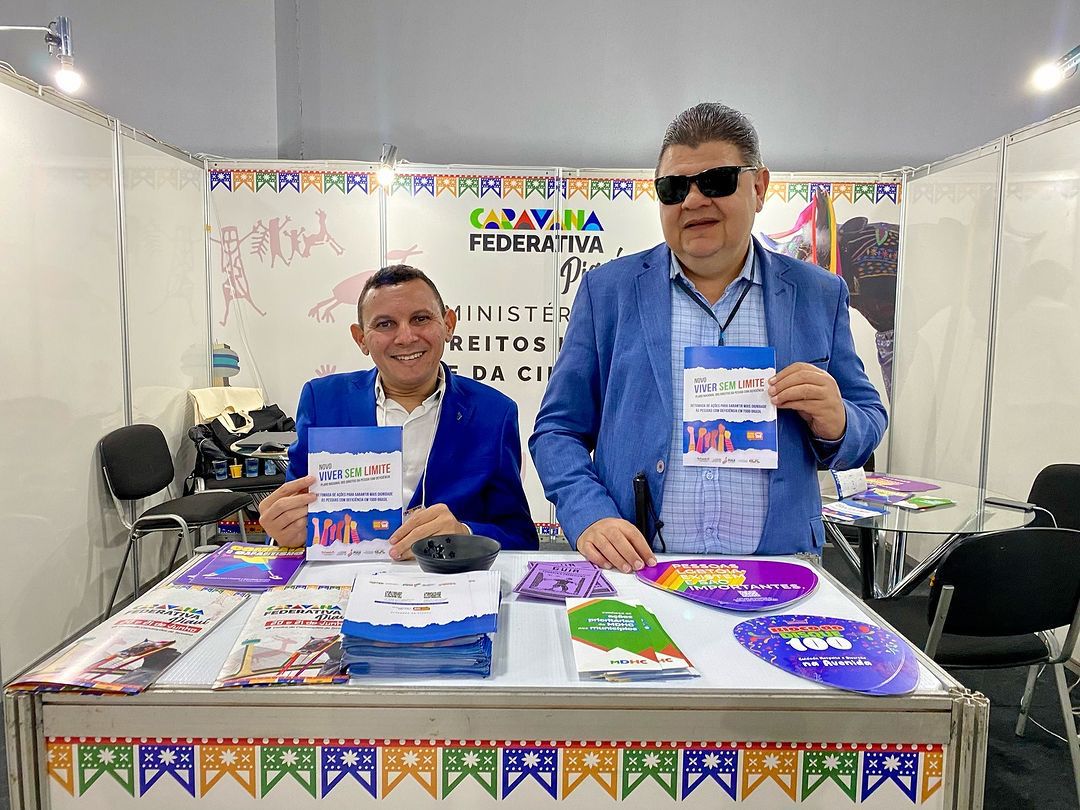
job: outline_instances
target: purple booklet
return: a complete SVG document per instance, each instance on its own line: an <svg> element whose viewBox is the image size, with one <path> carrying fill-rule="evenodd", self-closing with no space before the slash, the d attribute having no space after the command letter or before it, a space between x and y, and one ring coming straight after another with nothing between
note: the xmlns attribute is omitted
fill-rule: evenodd
<svg viewBox="0 0 1080 810"><path fill-rule="evenodd" d="M941 489L938 485L902 477L876 473L868 473L866 479L868 488L882 488L897 492L914 493L930 491Z"/></svg>
<svg viewBox="0 0 1080 810"><path fill-rule="evenodd" d="M305 560L305 548L290 548L234 542L224 546L198 561L189 569L175 579L175 584L208 586L232 590L261 591L274 586L287 585Z"/></svg>
<svg viewBox="0 0 1080 810"><path fill-rule="evenodd" d="M590 571L594 569L600 572L587 597L616 596L617 591L605 575L602 570L587 560L572 560L570 561L540 563L533 561L528 562L529 570L533 569L539 565L546 565L554 571L560 571L566 568L583 571Z"/></svg>
<svg viewBox="0 0 1080 810"><path fill-rule="evenodd" d="M592 563L583 560L562 562L529 562L529 570L513 590L520 595L551 600L563 600L568 597L585 598L616 595L616 591L600 569Z"/></svg>

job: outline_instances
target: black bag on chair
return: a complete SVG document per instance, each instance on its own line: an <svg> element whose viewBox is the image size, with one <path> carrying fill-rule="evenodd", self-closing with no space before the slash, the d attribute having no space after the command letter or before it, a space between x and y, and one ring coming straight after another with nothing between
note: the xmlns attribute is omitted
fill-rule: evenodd
<svg viewBox="0 0 1080 810"><path fill-rule="evenodd" d="M277 405L272 404L246 413L252 422L246 429L231 433L218 419L195 425L188 430L188 437L195 444L196 452L193 470L185 485L185 492L194 491L194 478L213 479L213 461L224 461L228 464L237 454L230 450L232 445L253 433L264 431L290 431L295 429L295 420L283 412ZM245 424L247 420L240 414L225 414L222 418L229 419L235 428Z"/></svg>
<svg viewBox="0 0 1080 810"><path fill-rule="evenodd" d="M228 463L231 457L226 449L220 446L213 432L207 424L197 424L190 428L187 433L188 437L195 445L196 450L193 470L185 485L185 493L192 491L193 478L213 478L212 462L216 460L222 460Z"/></svg>
<svg viewBox="0 0 1080 810"><path fill-rule="evenodd" d="M230 413L209 422L208 426L219 445L227 452L231 445L253 433L265 431L282 432L295 430L295 420L288 416L275 404L271 404L245 413L252 423L245 430L239 429L249 421L240 414ZM227 430L221 419L227 419L232 423L234 431Z"/></svg>

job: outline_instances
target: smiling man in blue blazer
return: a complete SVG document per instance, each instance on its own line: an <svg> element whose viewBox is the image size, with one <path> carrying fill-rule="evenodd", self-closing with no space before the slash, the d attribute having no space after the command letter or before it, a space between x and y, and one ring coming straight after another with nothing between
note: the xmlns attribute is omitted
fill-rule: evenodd
<svg viewBox="0 0 1080 810"><path fill-rule="evenodd" d="M279 545L298 546L305 544L307 507L316 497L307 490L315 479L307 473L307 429L314 427L395 425L403 428L403 501L411 512L390 538L390 556L396 559L410 558L412 542L438 534L473 533L492 537L509 549L538 548L538 539L521 482L521 450L516 403L484 384L454 374L440 359L457 323L454 311L446 307L436 287L423 272L405 265L392 265L370 276L358 300L358 322L351 327L353 338L365 355L371 356L376 369L332 375L308 381L303 388L296 414L297 441L289 449L289 481L260 503L260 522Z"/></svg>
<svg viewBox="0 0 1080 810"><path fill-rule="evenodd" d="M596 564L629 572L654 562L652 542L662 536L668 552L723 554L780 554L819 551L824 539L816 472L818 462L838 469L863 465L882 437L887 414L856 353L849 326L848 293L843 280L813 265L767 251L750 236L755 214L762 209L769 180L754 127L742 113L720 104L700 104L678 115L666 132L655 174L665 244L636 255L619 258L583 276L565 337L539 412L529 445L541 479L570 543ZM766 385L777 412L778 470L683 466L683 351L686 346L773 346L779 371ZM634 477L643 476L663 529L650 519L644 535L635 525Z"/></svg>

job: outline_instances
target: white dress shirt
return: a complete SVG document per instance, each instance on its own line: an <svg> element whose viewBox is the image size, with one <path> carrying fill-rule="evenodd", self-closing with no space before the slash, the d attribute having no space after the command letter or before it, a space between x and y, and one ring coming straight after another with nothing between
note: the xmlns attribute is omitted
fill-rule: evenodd
<svg viewBox="0 0 1080 810"><path fill-rule="evenodd" d="M381 375L376 375L375 388L377 426L402 426L403 470L402 491L403 505L408 508L425 472L437 428L446 386L443 372L440 367L437 389L410 413L402 405L386 396L381 380ZM426 506L424 493L421 492L420 506Z"/></svg>

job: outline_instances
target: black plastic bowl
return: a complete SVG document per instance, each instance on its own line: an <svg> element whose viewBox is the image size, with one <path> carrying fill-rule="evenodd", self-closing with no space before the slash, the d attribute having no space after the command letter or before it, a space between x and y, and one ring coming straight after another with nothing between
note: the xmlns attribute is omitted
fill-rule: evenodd
<svg viewBox="0 0 1080 810"><path fill-rule="evenodd" d="M491 567L501 548L497 540L485 536L453 534L455 535L439 535L416 541L412 546L412 551L422 570L431 573L458 573L470 571L486 570Z"/></svg>

